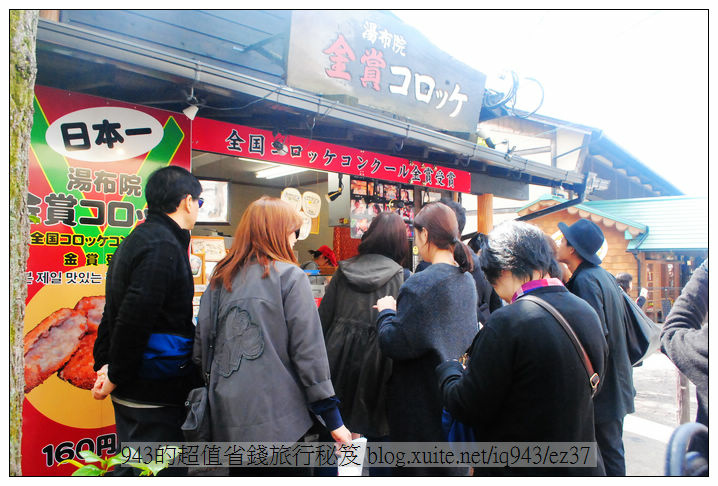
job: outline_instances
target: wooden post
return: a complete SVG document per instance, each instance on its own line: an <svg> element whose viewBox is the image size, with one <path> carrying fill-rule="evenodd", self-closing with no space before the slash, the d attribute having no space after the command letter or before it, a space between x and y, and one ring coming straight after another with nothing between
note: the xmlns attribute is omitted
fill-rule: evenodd
<svg viewBox="0 0 718 486"><path fill-rule="evenodd" d="M477 195L477 231L482 233L487 234L493 229L493 193Z"/></svg>
<svg viewBox="0 0 718 486"><path fill-rule="evenodd" d="M689 382L685 375L679 371L677 371L678 380L677 381L678 419L680 425L692 421L690 411L690 389Z"/></svg>
<svg viewBox="0 0 718 486"><path fill-rule="evenodd" d="M58 10L40 10L39 13L39 18L40 18L56 22L60 22L60 11Z"/></svg>

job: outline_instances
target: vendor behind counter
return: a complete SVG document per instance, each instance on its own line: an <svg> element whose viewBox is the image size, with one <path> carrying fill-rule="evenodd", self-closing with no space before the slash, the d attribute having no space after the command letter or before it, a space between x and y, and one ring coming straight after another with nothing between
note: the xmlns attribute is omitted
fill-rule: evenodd
<svg viewBox="0 0 718 486"><path fill-rule="evenodd" d="M316 250L308 250L314 260L301 265L301 269L318 271L318 275L310 275L309 279L315 293L315 297L322 297L324 292L324 288L316 289L315 286L324 286L329 283L331 276L335 272L338 265L336 256L332 249L326 245L322 245ZM321 295L316 295L321 290Z"/></svg>

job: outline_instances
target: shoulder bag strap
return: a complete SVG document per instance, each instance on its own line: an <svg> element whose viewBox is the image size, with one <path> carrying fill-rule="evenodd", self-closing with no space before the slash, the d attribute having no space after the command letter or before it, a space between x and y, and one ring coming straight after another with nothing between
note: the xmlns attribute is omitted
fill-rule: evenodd
<svg viewBox="0 0 718 486"><path fill-rule="evenodd" d="M592 391L592 396L595 395L600 379L599 375L595 372L589 357L580 341L570 325L557 309L544 300L534 295L529 294L521 297L521 298L535 303L547 310L559 323L570 339L582 362L588 375L590 384Z"/></svg>
<svg viewBox="0 0 718 486"><path fill-rule="evenodd" d="M212 326L209 335L209 343L208 352L207 369L204 376L205 385L209 385L212 361L213 361L214 347L216 338L219 307L219 303L223 285L220 283L219 288L214 293L212 301L212 306L210 311Z"/></svg>

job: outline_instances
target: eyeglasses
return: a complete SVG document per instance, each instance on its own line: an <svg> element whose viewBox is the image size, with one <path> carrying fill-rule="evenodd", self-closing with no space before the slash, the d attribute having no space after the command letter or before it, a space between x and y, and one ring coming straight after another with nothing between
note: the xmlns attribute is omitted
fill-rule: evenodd
<svg viewBox="0 0 718 486"><path fill-rule="evenodd" d="M201 208L204 202L203 198L199 197L195 199L198 201L198 207ZM189 197L193 199L191 200L195 200L194 196L191 194L187 194L184 198Z"/></svg>

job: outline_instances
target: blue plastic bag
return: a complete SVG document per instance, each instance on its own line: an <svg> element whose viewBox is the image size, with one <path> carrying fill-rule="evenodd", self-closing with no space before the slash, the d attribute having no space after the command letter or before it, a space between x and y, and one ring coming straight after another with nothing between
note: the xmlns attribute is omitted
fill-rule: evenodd
<svg viewBox="0 0 718 486"><path fill-rule="evenodd" d="M191 370L191 358L193 347L193 338L166 333L151 334L144 352L139 374L142 379L164 379L188 375Z"/></svg>
<svg viewBox="0 0 718 486"><path fill-rule="evenodd" d="M475 434L473 428L458 420L453 417L448 410L442 408L442 428L448 442L475 442L476 440Z"/></svg>

